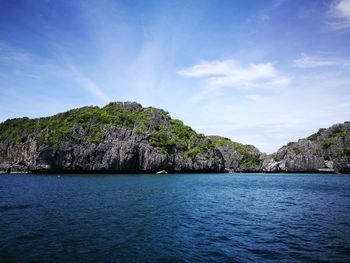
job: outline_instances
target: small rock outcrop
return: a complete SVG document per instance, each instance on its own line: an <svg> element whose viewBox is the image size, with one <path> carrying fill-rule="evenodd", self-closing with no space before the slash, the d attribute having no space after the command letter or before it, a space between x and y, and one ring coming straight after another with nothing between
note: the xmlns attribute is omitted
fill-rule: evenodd
<svg viewBox="0 0 350 263"><path fill-rule="evenodd" d="M266 172L339 172L346 173L350 172L350 122L346 122L342 124L336 124L326 129L321 129L316 133L311 135L305 139L301 139L296 142L291 142L281 148L275 153L265 158L261 169Z"/></svg>
<svg viewBox="0 0 350 263"><path fill-rule="evenodd" d="M255 147L251 145L246 145L234 142L227 138L218 136L209 136L214 143L217 148L221 153L224 160L224 164L226 171L231 173L236 172L257 172L261 171L264 158L264 155Z"/></svg>
<svg viewBox="0 0 350 263"><path fill-rule="evenodd" d="M161 170L161 171L156 172L156 174L167 174L169 173L165 170Z"/></svg>

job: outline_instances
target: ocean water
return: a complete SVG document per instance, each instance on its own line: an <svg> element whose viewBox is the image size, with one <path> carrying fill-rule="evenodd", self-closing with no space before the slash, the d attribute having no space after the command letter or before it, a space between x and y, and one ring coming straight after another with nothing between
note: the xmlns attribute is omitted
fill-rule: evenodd
<svg viewBox="0 0 350 263"><path fill-rule="evenodd" d="M0 262L350 262L350 175L306 175L290 174L286 175L246 174L178 174L170 175L0 175Z"/></svg>

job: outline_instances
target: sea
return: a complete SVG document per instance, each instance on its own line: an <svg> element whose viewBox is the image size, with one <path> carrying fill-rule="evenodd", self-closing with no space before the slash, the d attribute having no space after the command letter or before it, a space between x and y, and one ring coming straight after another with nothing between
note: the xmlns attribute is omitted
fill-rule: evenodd
<svg viewBox="0 0 350 263"><path fill-rule="evenodd" d="M45 175L21 174L0 176L0 262L186 262L350 262L350 175L292 174L241 174L170 174L166 175L140 174Z"/></svg>

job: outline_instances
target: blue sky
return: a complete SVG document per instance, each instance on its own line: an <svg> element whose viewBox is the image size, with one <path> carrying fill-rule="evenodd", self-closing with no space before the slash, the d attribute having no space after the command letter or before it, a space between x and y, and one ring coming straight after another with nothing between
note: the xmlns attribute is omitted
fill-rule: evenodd
<svg viewBox="0 0 350 263"><path fill-rule="evenodd" d="M73 108L88 105L104 105L111 101L136 101L146 106L156 106L169 111L172 117L179 118L199 132L225 136L239 142L253 144L263 151L270 153L287 143L315 132L320 127L327 127L335 123L350 120L350 0L272 0L222 1L218 0L172 1L99 1L0 0L0 122L10 118L26 116L33 117L47 116Z"/></svg>

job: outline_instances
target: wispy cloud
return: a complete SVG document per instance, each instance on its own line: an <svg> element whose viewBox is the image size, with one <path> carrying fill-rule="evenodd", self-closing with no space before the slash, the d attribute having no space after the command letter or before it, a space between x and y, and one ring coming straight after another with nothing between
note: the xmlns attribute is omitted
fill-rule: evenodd
<svg viewBox="0 0 350 263"><path fill-rule="evenodd" d="M258 17L260 21L266 22L270 20L271 18L272 13L278 9L289 0L274 0L271 5L263 10L262 14Z"/></svg>
<svg viewBox="0 0 350 263"><path fill-rule="evenodd" d="M336 58L321 56L313 56L305 54L301 54L301 57L296 59L292 62L294 67L303 68L309 68L324 67L337 66L346 67L350 66L350 59Z"/></svg>
<svg viewBox="0 0 350 263"><path fill-rule="evenodd" d="M16 49L4 43L0 42L0 64L4 63L8 64L11 63L11 64L27 62L31 60L31 54L28 53L21 50Z"/></svg>
<svg viewBox="0 0 350 263"><path fill-rule="evenodd" d="M329 22L328 22L331 29L336 30L345 29L349 29L350 27L350 0L336 0L332 2L332 3L329 10L329 18L330 18Z"/></svg>
<svg viewBox="0 0 350 263"><path fill-rule="evenodd" d="M219 134L230 138L236 141L255 145L262 150L270 153L277 150L282 145L307 136L316 131L321 127L327 127L338 122L343 122L349 119L350 100L348 88L350 84L350 78L348 72L339 70L321 74L314 71L306 71L299 75L293 75L293 84L279 92L266 92L259 90L248 90L244 92L225 93L220 97L209 96L205 102L196 105L190 104L189 109L180 117L189 123L200 132L207 134ZM187 120L189 111L197 112L196 116Z"/></svg>
<svg viewBox="0 0 350 263"><path fill-rule="evenodd" d="M213 88L223 88L225 87L241 89L251 88L274 87L286 87L290 82L290 78L279 73L278 71L272 63L252 64L246 67L241 66L236 60L224 60L222 61L203 61L191 67L180 70L178 73L183 76L203 79Z"/></svg>
<svg viewBox="0 0 350 263"><path fill-rule="evenodd" d="M271 7L270 6L269 10L272 11L279 8L281 6L289 0L275 0Z"/></svg>
<svg viewBox="0 0 350 263"><path fill-rule="evenodd" d="M110 102L111 100L103 91L98 85L85 75L74 65L68 61L67 66L67 67L70 71L71 75L73 79L74 80L81 85L81 87L85 89L96 97L96 98L106 102Z"/></svg>

